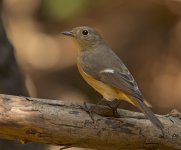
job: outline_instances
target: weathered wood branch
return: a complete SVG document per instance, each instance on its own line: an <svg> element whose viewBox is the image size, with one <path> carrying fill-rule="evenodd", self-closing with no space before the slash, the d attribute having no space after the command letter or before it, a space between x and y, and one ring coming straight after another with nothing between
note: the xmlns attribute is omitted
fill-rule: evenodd
<svg viewBox="0 0 181 150"><path fill-rule="evenodd" d="M42 143L56 145L66 145L76 147L83 147L99 149L115 149L143 149L164 148L181 149L181 116L178 112L174 113L174 112L164 116L158 116L164 125L164 134L147 120L142 113L134 112L120 109L119 112L122 118L104 117L106 116L110 116L112 111L108 108L103 106L98 106L96 112L105 116L101 116L96 114L94 116L94 123L88 114L83 108L83 104L77 103L70 103L57 100L52 100L32 98L4 95L0 95L0 137L4 139L21 140L19 141Z"/></svg>

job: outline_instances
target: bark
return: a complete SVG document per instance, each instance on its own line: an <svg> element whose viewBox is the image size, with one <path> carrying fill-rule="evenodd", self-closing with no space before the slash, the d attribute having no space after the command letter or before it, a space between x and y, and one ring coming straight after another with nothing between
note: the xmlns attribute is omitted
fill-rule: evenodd
<svg viewBox="0 0 181 150"><path fill-rule="evenodd" d="M85 106L80 103L73 103L56 100L40 99L6 95L0 95L0 137L4 139L18 140L25 143L32 142L56 145L61 145L75 147L79 147L101 149L151 149L181 149L181 116L179 112L173 111L169 114L163 116L157 115L158 117L164 125L164 130L162 131L156 128L142 113L119 109L120 118L116 118L112 117L112 110L105 106L98 106L95 110L98 114L93 114L94 122L85 110ZM88 106L92 106L89 103Z"/></svg>

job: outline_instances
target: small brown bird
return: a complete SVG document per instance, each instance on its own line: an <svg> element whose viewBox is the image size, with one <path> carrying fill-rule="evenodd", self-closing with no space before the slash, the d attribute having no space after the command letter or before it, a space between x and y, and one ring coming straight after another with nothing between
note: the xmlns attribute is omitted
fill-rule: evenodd
<svg viewBox="0 0 181 150"><path fill-rule="evenodd" d="M84 26L82 27L76 27L71 31L65 32L61 32L65 35L73 37L73 38L80 47L77 61L77 65L80 73L87 83L91 86L103 96L103 98L109 101L113 101L115 99L124 100L139 108L140 110L144 112L146 116L150 119L152 123L158 127L158 128L163 129L163 125L162 124L150 109L146 106L144 98L141 93L133 77L127 68L122 61L107 45L101 35L92 28Z"/></svg>

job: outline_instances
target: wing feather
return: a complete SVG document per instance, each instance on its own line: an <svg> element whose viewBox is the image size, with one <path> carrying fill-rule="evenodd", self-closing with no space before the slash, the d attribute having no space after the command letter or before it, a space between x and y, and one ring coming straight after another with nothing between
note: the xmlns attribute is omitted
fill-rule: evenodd
<svg viewBox="0 0 181 150"><path fill-rule="evenodd" d="M99 80L106 84L110 85L114 87L122 90L132 96L141 100L143 100L143 97L137 85L137 84L132 76L129 72L128 70L125 74L125 72L122 72L114 70L114 72L100 71L98 76L98 80Z"/></svg>

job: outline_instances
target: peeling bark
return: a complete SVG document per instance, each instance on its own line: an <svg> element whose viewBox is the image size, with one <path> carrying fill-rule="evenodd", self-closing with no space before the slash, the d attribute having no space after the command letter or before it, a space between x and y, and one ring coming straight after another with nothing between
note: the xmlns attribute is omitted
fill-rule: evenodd
<svg viewBox="0 0 181 150"><path fill-rule="evenodd" d="M169 114L163 116L157 115L163 124L164 128L163 132L155 127L142 113L135 112L119 109L120 118L112 118L112 111L108 107L102 106L95 107L98 114L94 114L94 122L85 110L83 104L79 103L73 103L54 100L31 98L22 97L6 95L0 95L0 137L4 139L18 140L25 143L28 142L32 142L56 145L62 145L76 147L103 149L142 149L181 149L181 115L178 111L173 111ZM88 106L92 106L89 103Z"/></svg>

